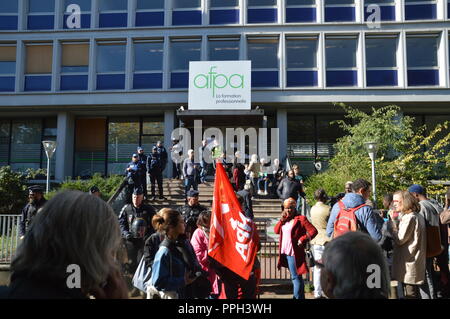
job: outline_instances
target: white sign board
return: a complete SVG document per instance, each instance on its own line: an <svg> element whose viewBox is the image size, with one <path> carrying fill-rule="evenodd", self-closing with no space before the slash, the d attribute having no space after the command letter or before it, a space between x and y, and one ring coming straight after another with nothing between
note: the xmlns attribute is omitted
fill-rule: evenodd
<svg viewBox="0 0 450 319"><path fill-rule="evenodd" d="M199 62L190 62L189 71L189 102L188 106L189 110L251 110L251 61L201 61Z"/></svg>

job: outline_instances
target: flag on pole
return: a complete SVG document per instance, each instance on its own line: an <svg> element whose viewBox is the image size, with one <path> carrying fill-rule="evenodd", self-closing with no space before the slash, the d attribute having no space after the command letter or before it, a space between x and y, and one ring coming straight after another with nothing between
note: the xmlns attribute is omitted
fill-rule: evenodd
<svg viewBox="0 0 450 319"><path fill-rule="evenodd" d="M216 169L216 174L214 188L214 193L209 240L208 255L223 265L243 278L248 280L253 267L256 256L259 240L257 229L255 223L244 215L232 186L222 165L217 162Z"/></svg>

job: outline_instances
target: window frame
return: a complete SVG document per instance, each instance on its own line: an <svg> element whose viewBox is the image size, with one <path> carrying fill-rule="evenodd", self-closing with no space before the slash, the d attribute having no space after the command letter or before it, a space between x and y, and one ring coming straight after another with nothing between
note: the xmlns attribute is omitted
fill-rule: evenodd
<svg viewBox="0 0 450 319"><path fill-rule="evenodd" d="M197 42L200 44L199 47L199 59L197 60L191 60L194 61L201 61L202 55L202 37L184 38L173 37L169 38L169 63L172 67L173 63L172 62L173 54L172 56L173 48L172 43L181 42ZM170 74L174 73L189 72L189 62L186 69L174 69L170 66L169 71Z"/></svg>
<svg viewBox="0 0 450 319"><path fill-rule="evenodd" d="M207 61L216 61L215 59L211 59L210 50L211 48L210 43L215 42L232 42L237 41L238 55L237 61L238 60L240 60L241 46L241 36L239 35L234 36L234 35L227 36L227 37L211 35L207 37L207 48L206 57ZM233 61L231 60L223 60L226 61Z"/></svg>
<svg viewBox="0 0 450 319"><path fill-rule="evenodd" d="M285 55L284 60L285 58L285 87L290 89L291 88L301 87L310 89L313 88L319 88L320 84L319 76L320 69L319 64L320 66L320 34L302 34L304 35L286 34L285 37ZM316 41L316 47L315 58L316 66L312 68L292 68L288 67L288 41L296 41L294 40ZM318 79L317 85L313 86L288 86L288 72L294 72L297 71L303 71L316 72Z"/></svg>
<svg viewBox="0 0 450 319"><path fill-rule="evenodd" d="M15 70L17 67L17 43L15 42L0 42L0 47L14 47L15 49L16 54L15 55L15 62L14 60L15 66ZM0 71L0 77L7 77L16 76L16 72L14 70L14 73L1 73ZM11 61L1 61L0 59L0 62L13 62Z"/></svg>

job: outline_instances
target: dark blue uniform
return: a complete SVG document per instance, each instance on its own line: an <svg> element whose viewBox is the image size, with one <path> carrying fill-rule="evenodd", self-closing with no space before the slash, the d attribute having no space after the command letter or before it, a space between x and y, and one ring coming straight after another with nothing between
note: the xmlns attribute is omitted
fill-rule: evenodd
<svg viewBox="0 0 450 319"><path fill-rule="evenodd" d="M132 161L127 165L127 169L126 171L128 186L127 203L131 203L131 194L132 196L134 190L139 188L142 189L142 181L139 170L140 166L139 161L136 162ZM128 167L132 169L128 172Z"/></svg>
<svg viewBox="0 0 450 319"><path fill-rule="evenodd" d="M155 189L156 183L158 184L159 196L159 198L163 199L163 189L162 185L163 177L162 179L163 164L161 160L160 156L157 152L153 152L148 156L147 161L147 169L150 177L151 187L151 196L155 197Z"/></svg>
<svg viewBox="0 0 450 319"><path fill-rule="evenodd" d="M119 215L119 223L122 235L124 239L127 250L130 268L128 273L134 274L141 259L142 258L145 240L154 232L151 221L156 212L152 206L141 203L140 207L136 207L132 204L127 204L122 209ZM145 234L143 238L136 238L131 229L133 223L137 218L141 218L145 220L147 226Z"/></svg>
<svg viewBox="0 0 450 319"><path fill-rule="evenodd" d="M19 226L19 236L24 236L29 228L30 225L34 217L39 209L46 203L46 199L42 197L40 200L35 203L28 203L22 210L22 214Z"/></svg>
<svg viewBox="0 0 450 319"><path fill-rule="evenodd" d="M147 165L146 167L147 159L147 155L138 153L138 160L139 166L138 171L140 176L143 189L144 198L146 199L147 197L147 177L146 179L147 171Z"/></svg>
<svg viewBox="0 0 450 319"><path fill-rule="evenodd" d="M157 152L159 155L161 162L162 167L162 171L164 171L167 165L168 159L168 154L164 146L160 146L162 147L157 147Z"/></svg>

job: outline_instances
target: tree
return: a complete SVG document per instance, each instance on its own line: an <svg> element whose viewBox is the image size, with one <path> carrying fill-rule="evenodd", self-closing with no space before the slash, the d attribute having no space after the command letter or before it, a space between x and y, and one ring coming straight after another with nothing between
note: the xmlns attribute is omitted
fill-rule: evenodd
<svg viewBox="0 0 450 319"><path fill-rule="evenodd" d="M436 194L444 191L443 186L428 185L428 180L450 176L450 157L449 153L450 141L449 125L448 121L431 128L425 126L415 127L413 118L406 116L402 116L400 107L393 105L373 109L368 113L341 103L336 106L342 107L346 114L345 117L352 120L350 124L342 120L333 122L332 125L339 125L347 134L338 140L334 146L336 154L330 161L328 170L310 177L305 184L308 198L312 203L315 189L322 187L332 196L343 191L345 181L363 178L371 182L371 164L363 143L370 141L376 141L379 145L376 162L377 194L381 195L401 189L406 189L409 185L416 183L426 186L429 194ZM380 205L382 196L378 196Z"/></svg>

